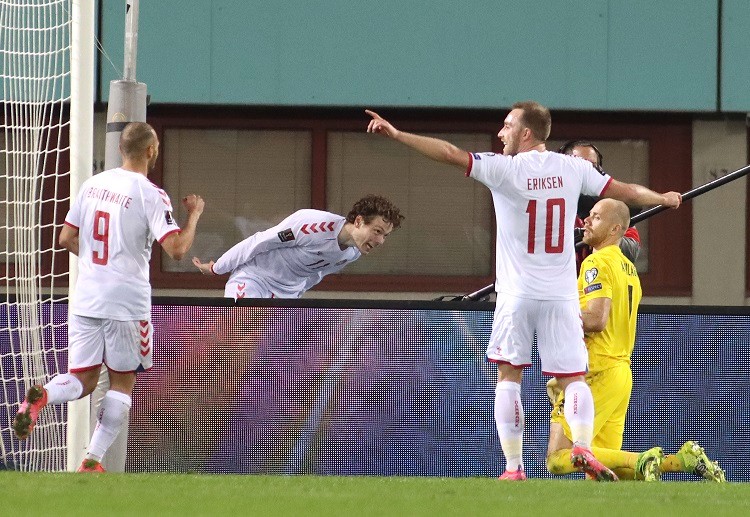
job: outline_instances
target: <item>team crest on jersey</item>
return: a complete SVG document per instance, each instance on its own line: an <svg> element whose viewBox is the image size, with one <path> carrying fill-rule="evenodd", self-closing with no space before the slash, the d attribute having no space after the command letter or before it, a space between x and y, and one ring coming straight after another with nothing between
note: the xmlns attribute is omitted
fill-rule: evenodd
<svg viewBox="0 0 750 517"><path fill-rule="evenodd" d="M165 218L167 225L174 225L175 223L174 219L173 219L171 211L167 210L165 210Z"/></svg>
<svg viewBox="0 0 750 517"><path fill-rule="evenodd" d="M286 242L290 241L295 240L295 237L293 232L291 228L289 228L282 231L278 232L278 236L281 242Z"/></svg>
<svg viewBox="0 0 750 517"><path fill-rule="evenodd" d="M598 274L598 269L596 268L593 268L586 270L584 274L584 278L587 284L590 284L597 278Z"/></svg>

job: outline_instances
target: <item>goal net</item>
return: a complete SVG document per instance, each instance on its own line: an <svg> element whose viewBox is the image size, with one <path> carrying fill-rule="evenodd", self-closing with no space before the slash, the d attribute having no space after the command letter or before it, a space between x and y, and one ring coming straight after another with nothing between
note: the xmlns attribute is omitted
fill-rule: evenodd
<svg viewBox="0 0 750 517"><path fill-rule="evenodd" d="M0 147L0 265L4 287L0 302L0 469L60 471L67 469L67 407L52 405L43 411L29 440L18 442L10 428L18 406L31 384L43 384L57 373L67 371L67 335L68 252L57 247L55 240L60 230L70 198L70 126L71 50L74 0L0 0L0 73L2 77L2 103Z"/></svg>

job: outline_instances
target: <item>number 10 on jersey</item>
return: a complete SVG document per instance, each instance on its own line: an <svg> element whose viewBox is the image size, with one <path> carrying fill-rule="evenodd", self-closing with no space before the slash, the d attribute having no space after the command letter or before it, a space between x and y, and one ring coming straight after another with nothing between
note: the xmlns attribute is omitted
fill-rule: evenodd
<svg viewBox="0 0 750 517"><path fill-rule="evenodd" d="M563 252L565 225L565 200L562 198L551 198L539 203L535 200L530 200L527 206L526 212L529 216L528 235L528 246L527 250L529 254L534 254L536 250L537 222L538 215L540 220L543 225L544 241L544 252L550 254ZM553 235L555 238L553 243Z"/></svg>

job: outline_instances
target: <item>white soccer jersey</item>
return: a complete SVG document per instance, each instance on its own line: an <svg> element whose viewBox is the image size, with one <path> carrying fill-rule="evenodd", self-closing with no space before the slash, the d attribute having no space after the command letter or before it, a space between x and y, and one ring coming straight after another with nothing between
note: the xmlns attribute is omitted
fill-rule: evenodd
<svg viewBox="0 0 750 517"><path fill-rule="evenodd" d="M319 210L303 209L294 213L272 228L257 233L238 243L219 258L212 267L215 274L231 273L228 283L243 283L248 280L264 285L273 296L281 298L298 298L306 291L321 281L324 276L338 271L361 256L360 251L354 246L341 250L338 241L338 236L346 221L342 216Z"/></svg>
<svg viewBox="0 0 750 517"><path fill-rule="evenodd" d="M77 315L126 321L150 319L151 291L149 280L149 263L153 240L161 242L170 234L180 230L172 216L172 206L169 196L141 174L117 168L95 175L83 184L65 219L65 223L79 230L78 278L70 312Z"/></svg>
<svg viewBox="0 0 750 517"><path fill-rule="evenodd" d="M491 188L497 222L496 251L496 291L530 299L545 300L577 299L577 293L573 231L579 194L601 196L611 180L610 176L598 173L589 162L580 158L547 151L529 151L511 157L489 153L470 153L470 165L466 174Z"/></svg>

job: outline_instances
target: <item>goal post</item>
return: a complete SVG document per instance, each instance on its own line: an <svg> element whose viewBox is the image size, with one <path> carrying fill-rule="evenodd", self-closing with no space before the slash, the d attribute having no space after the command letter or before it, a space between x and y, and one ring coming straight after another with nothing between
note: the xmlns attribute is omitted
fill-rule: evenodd
<svg viewBox="0 0 750 517"><path fill-rule="evenodd" d="M0 264L4 294L0 301L0 468L58 471L74 469L76 455L83 450L77 440L88 441L88 405L53 406L44 410L31 437L23 442L17 441L10 427L18 406L30 385L44 383L57 373L67 371L67 333L66 316L68 271L75 271L74 259L68 268L67 253L55 244L71 197L83 180L91 175L93 155L93 65L95 4L93 0L0 0L0 74L3 84L0 147ZM72 288L75 279L72 273L68 283Z"/></svg>
<svg viewBox="0 0 750 517"><path fill-rule="evenodd" d="M71 143L70 162L71 166L70 185L71 196L78 192L82 183L92 175L93 163L93 138L94 116L93 110L94 90L94 0L73 0L72 13L71 86L70 139ZM67 470L72 471L82 462L90 435L90 405L88 396L68 403L67 452ZM77 277L77 257L70 253L69 274L69 296L72 297Z"/></svg>

